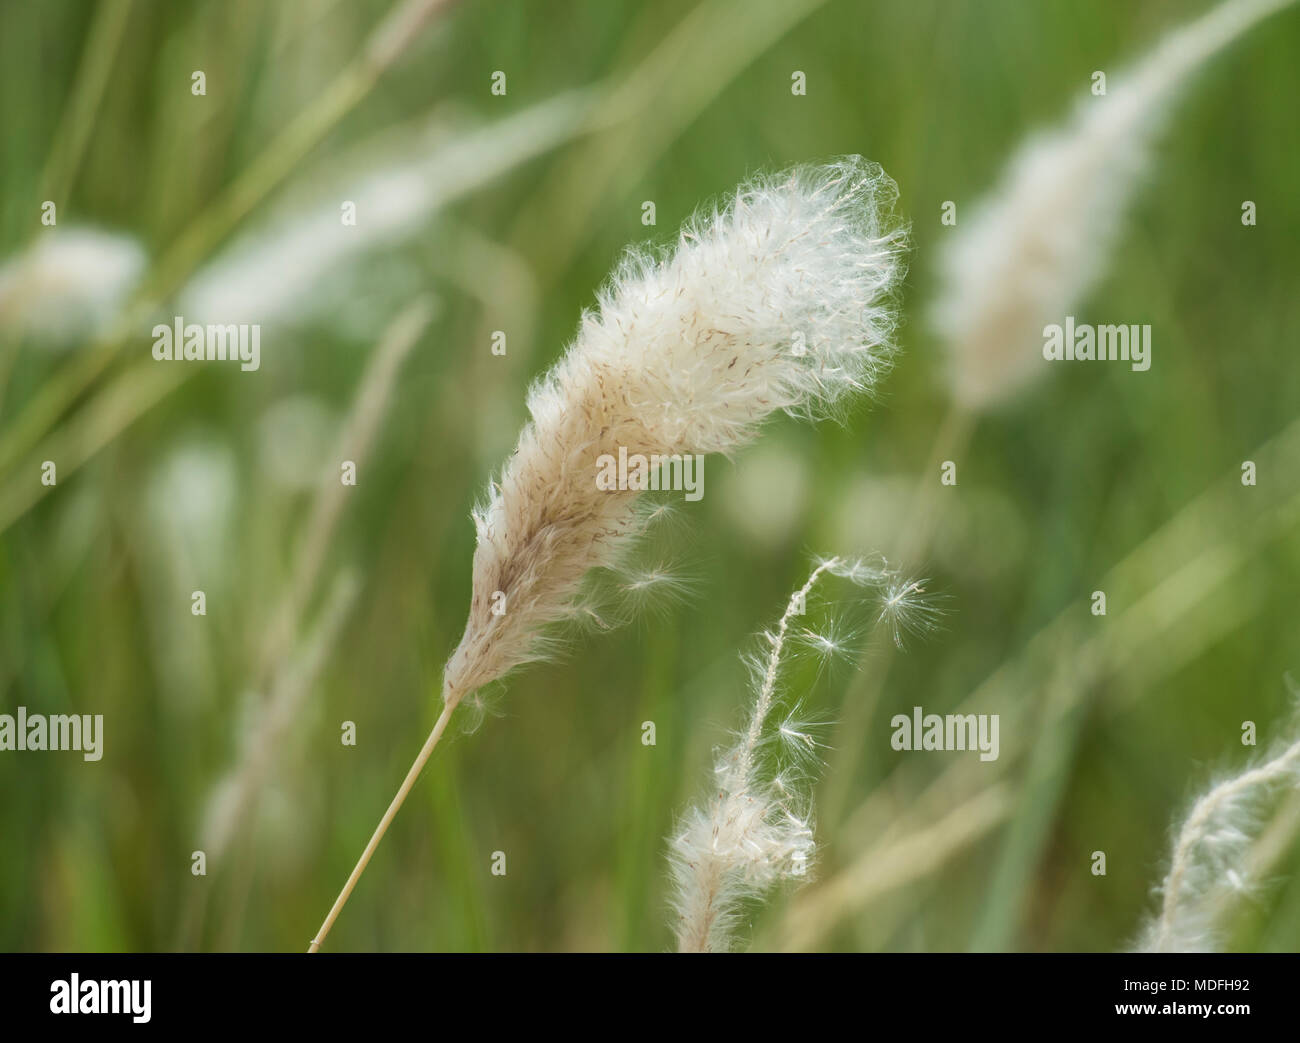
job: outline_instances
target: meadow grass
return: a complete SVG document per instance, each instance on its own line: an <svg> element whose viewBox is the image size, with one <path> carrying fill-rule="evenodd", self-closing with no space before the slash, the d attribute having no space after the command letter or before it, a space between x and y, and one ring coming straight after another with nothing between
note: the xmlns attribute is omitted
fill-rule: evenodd
<svg viewBox="0 0 1300 1043"><path fill-rule="evenodd" d="M751 910L758 947L1120 949L1134 937L1170 849L1168 829L1214 766L1241 766L1240 725L1285 717L1300 562L1294 431L1300 374L1293 350L1300 157L1292 130L1300 20L1286 12L1207 68L1183 97L1088 310L1149 321L1158 332L1152 372L1058 372L957 438L959 484L939 490L935 437L949 417L941 346L925 322L945 199L963 206L987 190L1026 132L1053 123L1095 70L1119 67L1188 13L1181 4L1071 5L816 2L592 4L575 27L525 2L451 6L361 91L355 61L391 4L231 5L8 4L0 14L5 163L0 166L0 258L28 246L46 193L60 194L59 224L104 226L138 241L152 265L140 300L168 297L243 232L256 232L351 160L383 156L375 133L442 117L450 134L468 135L570 90L594 90L594 105L567 135L463 192L312 294L305 316L268 332L261 371L240 377L154 369L135 309L93 343L62 351L0 329L0 706L105 713L108 755L94 770L44 756L0 756L0 835L19 838L0 860L0 949L303 949L435 717L444 663L463 627L475 538L468 511L519 433L528 381L553 363L625 243L669 238L695 207L758 172L857 151L896 179L915 240L899 363L877 405L853 409L843 426L776 422L760 447L713 468L710 491L663 546L689 567L696 597L511 679L468 741L457 723L330 937L338 950L666 949L672 945L664 842L736 712L735 655L757 622L803 581L810 549L874 553L925 571L949 598L944 630L907 657L874 645L860 680L795 672L812 710L838 720L818 795L820 862L812 887ZM225 865L191 877L206 807L259 721L268 630L293 579L317 492L283 477L330 462L333 438L276 444L273 408L295 398L337 436L386 325L430 291L439 311L411 349L284 648L304 650L343 575L362 578ZM971 706L1002 709L1004 753L993 768L892 753L887 721L916 704L952 712L973 692ZM1270 835L1268 912L1246 911L1231 940L1236 948L1293 951L1300 934L1300 855L1293 826ZM202 511L185 513L175 474L207 475ZM39 487L37 467L51 455L67 461L55 491ZM927 491L926 540L916 538L915 490ZM208 617L189 617L190 590L208 590ZM1246 458L1262 461L1256 489L1236 480ZM1108 618L1089 616L1088 595L1109 591ZM209 71L208 97L188 94L195 68ZM488 94L493 69L508 71L507 97ZM508 355L490 355L492 331L509 330ZM1105 879L1087 872L1095 849L1109 853ZM790 95L791 71L808 73L808 97ZM1244 199L1258 202L1258 226L1240 225ZM358 746L339 744L342 721L356 722ZM640 745L643 721L659 725L655 748ZM492 852L507 853L508 875L490 875ZM642 201L656 202L657 226L641 225Z"/></svg>

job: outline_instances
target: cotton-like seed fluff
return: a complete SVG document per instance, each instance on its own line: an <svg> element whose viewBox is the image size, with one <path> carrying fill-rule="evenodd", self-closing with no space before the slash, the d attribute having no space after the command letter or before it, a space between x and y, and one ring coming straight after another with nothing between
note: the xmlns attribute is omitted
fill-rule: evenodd
<svg viewBox="0 0 1300 1043"><path fill-rule="evenodd" d="M540 654L543 628L574 615L576 594L590 569L614 565L638 532L637 490L597 488L597 465L602 454L725 454L748 443L764 420L778 410L807 417L831 413L851 395L871 392L890 363L907 232L894 216L897 188L878 166L853 156L825 166L805 167L743 184L726 204L688 221L672 249L634 249L625 256L560 361L533 386L528 397L529 420L485 503L473 512L478 535L467 629L444 670L444 699L451 704Z"/></svg>
<svg viewBox="0 0 1300 1043"><path fill-rule="evenodd" d="M1257 890L1261 883L1249 857L1267 818L1267 811L1280 794L1300 788L1300 740L1293 740L1270 759L1218 783L1196 800L1175 839L1169 870L1158 891L1161 897L1160 913L1145 927L1139 945L1140 952L1213 952L1222 946L1224 921L1233 903Z"/></svg>

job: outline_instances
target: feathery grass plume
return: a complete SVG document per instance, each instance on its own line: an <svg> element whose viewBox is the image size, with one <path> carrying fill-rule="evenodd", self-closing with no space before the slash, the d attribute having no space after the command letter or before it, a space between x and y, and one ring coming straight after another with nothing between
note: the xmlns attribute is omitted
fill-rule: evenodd
<svg viewBox="0 0 1300 1043"><path fill-rule="evenodd" d="M767 655L750 660L755 697L747 723L734 744L719 753L714 763L714 781L710 799L686 812L670 845L679 952L729 951L736 923L746 901L760 897L779 882L806 877L815 851L809 771L820 745L812 727L800 717L798 704L773 720L780 703L778 684L781 667L790 653L791 624L806 611L807 599L824 572L874 590L882 604L888 600L891 590L912 585L891 571L853 559L832 558L819 563L803 586L793 594L775 630L762 634L768 645ZM836 640L806 627L801 633L816 650Z"/></svg>
<svg viewBox="0 0 1300 1043"><path fill-rule="evenodd" d="M589 91L577 90L554 96L515 115L477 128L412 130L405 127L400 154L381 134L365 149L366 173L334 177L312 189L313 201L256 226L197 273L181 294L179 310L200 323L231 315L257 315L262 323L295 323L318 318L338 304L319 301L319 288L332 279L341 287L367 257L417 235L448 204L572 137L592 105ZM351 201L360 218L353 227L340 224L339 199Z"/></svg>
<svg viewBox="0 0 1300 1043"><path fill-rule="evenodd" d="M103 328L138 282L147 263L144 249L133 238L88 227L57 228L42 232L23 253L0 264L0 332L30 336L57 346L74 346Z"/></svg>
<svg viewBox="0 0 1300 1043"><path fill-rule="evenodd" d="M1138 949L1145 952L1215 952L1220 946L1224 918L1235 901L1256 891L1261 883L1251 871L1249 856L1271 802L1283 790L1300 788L1300 737L1265 762L1220 782L1195 801L1175 840L1169 871L1158 890L1162 902L1159 914L1144 930Z"/></svg>
<svg viewBox="0 0 1300 1043"><path fill-rule="evenodd" d="M597 484L598 464L604 454L682 455L732 452L751 440L764 420L778 410L809 417L833 414L851 394L871 392L890 363L907 232L894 214L898 188L879 166L855 156L749 181L724 205L685 223L676 246L663 250L632 249L598 296L598 308L583 315L576 338L558 363L532 387L528 397L529 420L510 459L473 516L478 534L466 630L444 669L442 713L310 950L315 952L462 698L542 654L550 626L582 614L581 586L591 570L617 566L641 529L637 489L602 489Z"/></svg>
<svg viewBox="0 0 1300 1043"><path fill-rule="evenodd" d="M637 490L601 490L594 479L602 454L723 454L743 446L773 411L815 416L833 410L849 393L870 391L889 364L905 233L891 216L897 188L878 166L853 157L828 166L799 169L744 185L725 208L687 223L675 248L663 254L633 249L599 296L599 308L583 316L576 342L529 394L530 421L487 501L474 514L478 535L470 610L465 632L445 671L444 696L450 702L533 658L536 636L549 624L564 619L583 578L593 568L614 565L638 531L633 506ZM493 614L495 591L506 595L506 612Z"/></svg>
<svg viewBox="0 0 1300 1043"><path fill-rule="evenodd" d="M948 349L952 394L962 406L977 410L996 405L1040 371L1043 326L1062 321L1102 274L1155 135L1186 84L1201 65L1265 17L1291 4L1294 0L1228 0L1200 18L1171 32L1135 66L1109 78L1106 96L1081 98L1068 125L1030 137L1017 152L999 185L951 235L939 256L940 289L931 318Z"/></svg>

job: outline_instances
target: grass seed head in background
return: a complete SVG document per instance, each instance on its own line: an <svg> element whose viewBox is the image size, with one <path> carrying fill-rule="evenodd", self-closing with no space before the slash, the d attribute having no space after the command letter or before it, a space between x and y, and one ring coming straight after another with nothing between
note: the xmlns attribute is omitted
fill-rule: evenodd
<svg viewBox="0 0 1300 1043"><path fill-rule="evenodd" d="M445 671L444 698L450 704L539 655L545 627L573 616L576 594L590 569L615 565L640 530L636 491L597 488L597 461L603 454L686 455L730 452L746 444L772 412L817 416L831 412L850 395L870 392L890 364L906 232L893 215L897 188L878 166L856 157L757 179L741 187L726 205L687 223L674 247L665 251L631 250L600 294L598 307L583 316L577 337L557 365L532 388L527 402L531 416L514 453L474 516L478 536L468 623Z"/></svg>
<svg viewBox="0 0 1300 1043"><path fill-rule="evenodd" d="M101 334L139 280L148 261L143 247L129 236L86 227L51 228L19 254L0 263L0 336L18 338L25 336L58 347L77 347L84 339Z"/></svg>
<svg viewBox="0 0 1300 1043"><path fill-rule="evenodd" d="M763 632L766 653L750 661L755 697L746 725L734 744L717 754L711 797L685 814L670 845L678 946L681 952L729 951L737 921L746 901L758 899L779 883L805 877L812 864L815 849L809 769L816 761L817 741L809 728L798 719L798 706L784 705L778 689L780 671L789 653L790 626L804 614L809 596L825 572L871 590L880 604L876 624L889 626L897 642L900 627L929 621L932 615L902 617L891 611L890 602L901 589L919 598L922 584L876 564L836 557L821 562L792 597L774 632ZM819 651L839 644L834 619L815 630L805 627L801 633L809 647Z"/></svg>
<svg viewBox="0 0 1300 1043"><path fill-rule="evenodd" d="M1236 901L1256 893L1262 884L1253 851L1271 807L1281 792L1300 790L1300 739L1294 739L1266 762L1223 780L1197 799L1177 835L1168 873L1158 889L1162 902L1159 914L1144 930L1138 949L1147 952L1211 952L1220 949L1227 918Z"/></svg>
<svg viewBox="0 0 1300 1043"><path fill-rule="evenodd" d="M950 383L955 400L969 409L982 409L998 404L1041 370L1043 326L1064 320L1104 272L1131 197L1145 167L1153 136L1163 127L1167 113L1196 71L1210 58L1264 18L1295 0L1228 0L1199 19L1173 31L1132 68L1109 78L1105 95L1082 97L1068 125L1030 137L1014 156L997 189L975 205L974 214L952 233L938 259L940 286L931 316L949 352Z"/></svg>

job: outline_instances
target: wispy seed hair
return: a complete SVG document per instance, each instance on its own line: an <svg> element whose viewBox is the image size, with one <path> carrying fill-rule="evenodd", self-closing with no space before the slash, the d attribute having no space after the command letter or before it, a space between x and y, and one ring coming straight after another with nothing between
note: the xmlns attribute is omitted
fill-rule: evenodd
<svg viewBox="0 0 1300 1043"><path fill-rule="evenodd" d="M806 877L813 866L815 844L810 773L816 768L822 744L817 723L804 713L798 700L784 700L779 687L780 673L791 652L790 638L834 632L834 624L816 629L799 622L808 608L811 593L824 574L837 575L884 598L890 588L904 581L885 566L856 559L830 558L819 562L803 586L794 593L775 628L761 635L765 654L746 657L754 697L746 724L733 743L716 755L709 797L685 812L669 845L678 946L681 952L726 951L733 947L735 929L746 901L759 898L779 883Z"/></svg>
<svg viewBox="0 0 1300 1043"><path fill-rule="evenodd" d="M1220 949L1225 916L1238 899L1256 893L1262 882L1256 878L1249 856L1270 807L1280 792L1300 788L1300 738L1294 738L1269 759L1216 784L1195 801L1175 837L1169 870L1157 892L1161 899L1160 912L1145 928L1138 946L1142 952L1211 952Z"/></svg>
<svg viewBox="0 0 1300 1043"><path fill-rule="evenodd" d="M641 529L636 490L600 490L595 481L597 462L603 454L726 454L746 444L774 411L816 417L832 413L852 395L871 393L891 362L906 234L894 213L897 188L878 166L853 156L833 163L758 178L740 187L726 203L687 221L674 247L631 249L580 324L577 336L558 363L533 386L527 398L530 415L514 453L473 515L478 534L467 628L444 673L444 696L450 703L535 657L543 628L574 616L575 596L590 569L616 565Z"/></svg>

